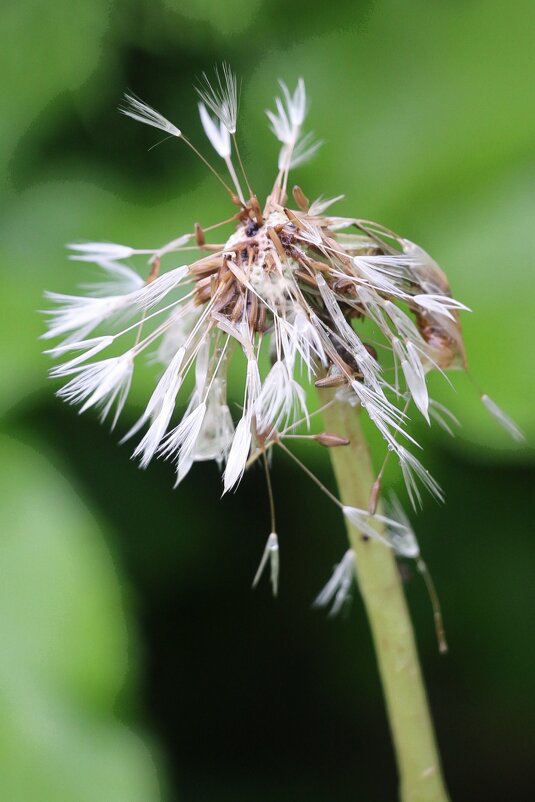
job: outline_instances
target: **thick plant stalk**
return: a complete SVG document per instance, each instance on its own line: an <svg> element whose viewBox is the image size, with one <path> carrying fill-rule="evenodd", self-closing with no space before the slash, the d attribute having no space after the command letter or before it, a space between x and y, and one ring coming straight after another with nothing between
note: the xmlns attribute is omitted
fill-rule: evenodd
<svg viewBox="0 0 535 802"><path fill-rule="evenodd" d="M356 556L356 574L372 632L395 751L400 780L400 802L448 802L449 797L442 777L440 761L418 658L411 621L393 551L377 541L363 539L359 531L347 520L348 537ZM362 433L358 410L346 403L334 402L324 410L324 419L327 430L349 439L349 446L329 449L342 503L367 510L373 482L375 478L368 448ZM321 393L328 399L328 392Z"/></svg>

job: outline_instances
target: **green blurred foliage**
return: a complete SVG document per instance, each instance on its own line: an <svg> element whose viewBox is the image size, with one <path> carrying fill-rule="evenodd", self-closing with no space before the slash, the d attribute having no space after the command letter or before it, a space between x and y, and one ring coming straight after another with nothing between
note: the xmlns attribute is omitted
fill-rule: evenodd
<svg viewBox="0 0 535 802"><path fill-rule="evenodd" d="M2 659L0 664L1 706L0 732L2 795L11 802L69 802L74 799L89 802L102 798L103 788L110 800L133 802L160 798L153 760L142 740L114 718L115 707L128 682L129 639L124 620L122 593L101 530L69 484L45 458L29 448L2 435L0 470L0 627L2 635Z"/></svg>
<svg viewBox="0 0 535 802"><path fill-rule="evenodd" d="M376 706L367 711L350 691L364 648L355 641L335 660L328 656L354 636L351 624L311 625L307 603L344 547L340 524L328 546L321 537L333 529L331 510L295 512L287 503L282 518L291 537L286 572L296 585L283 599L288 623L265 611L266 599L243 602L268 520L243 521L246 510L256 511L254 478L242 501L218 507L215 472L200 472L178 496L170 494L171 472L160 467L139 475L107 434L97 435L94 423L54 404L41 347L43 289L71 292L88 274L76 263L66 261L63 243L87 239L118 241L141 247L166 241L200 223L209 224L229 214L226 198L185 149L170 141L148 152L158 135L119 116L115 109L126 87L138 92L202 143L192 82L215 62L226 58L242 77L240 138L251 179L260 197L270 189L278 149L263 116L281 77L290 82L303 75L310 95L310 126L326 142L317 158L294 176L309 196L346 194L339 211L378 220L424 246L448 272L455 296L475 310L462 319L474 379L516 418L534 444L532 343L535 337L534 201L535 197L534 8L530 0L457 2L381 0L312 5L304 0L188 0L57 0L52 5L30 0L4 4L0 12L3 111L0 121L1 220L0 412L14 439L2 442L0 628L2 637L0 742L5 800L115 802L159 799L154 752L139 734L148 718L140 688L132 595L122 587L127 574L161 614L155 632L177 593L188 611L177 641L178 664L199 647L186 624L199 600L195 582L209 586L210 616L222 607L235 617L240 602L255 611L244 623L250 640L263 627L276 654L278 626L288 650L300 634L315 680L326 687L319 709L350 733L357 708L369 728L379 727ZM462 764L453 712L458 694L472 739L490 739L486 756L498 747L500 729L523 740L533 673L532 649L526 644L530 546L525 536L531 517L532 449L514 446L482 409L473 385L462 375L454 375L454 392L439 376L432 378L436 396L454 410L464 425L454 442L418 426L429 464L447 488L452 508L426 511L420 522L426 551L444 597L458 651L446 668L430 667L432 688L440 688L445 754ZM231 799L313 798L315 783L289 771L279 783L260 772L248 781L235 763L202 776L203 763L188 787L191 799L227 800L218 777L239 775ZM206 660L218 662L231 640L238 656L241 639L226 628L221 638L207 626ZM149 393L155 370L149 367L134 387L128 417L133 419ZM411 588L419 633L430 628L425 597ZM479 786L466 765L456 779L459 800ZM363 774L359 798L380 799L371 774ZM299 481L280 459L279 494ZM379 694L370 661L359 679L370 694ZM432 637L423 636L424 663L434 660ZM487 796L501 784L496 769L488 772ZM200 734L198 754L179 743L194 765L204 750ZM306 455L324 473L324 453ZM171 735L154 725L154 737L170 744ZM218 679L210 674L197 687L198 694ZM182 538L166 532L166 522L174 521ZM176 518L178 505L187 506L186 523ZM176 640L172 620L162 639ZM520 751L511 772L525 770ZM341 778L337 798L348 798Z"/></svg>

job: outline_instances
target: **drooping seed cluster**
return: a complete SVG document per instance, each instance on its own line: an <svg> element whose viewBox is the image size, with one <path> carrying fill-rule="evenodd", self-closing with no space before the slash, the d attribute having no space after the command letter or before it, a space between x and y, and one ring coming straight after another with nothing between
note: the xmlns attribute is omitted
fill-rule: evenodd
<svg viewBox="0 0 535 802"><path fill-rule="evenodd" d="M467 308L452 298L446 275L423 249L375 222L332 214L331 208L341 197L311 203L299 187L294 187L290 203L287 188L290 171L314 155L321 143L303 131L307 102L302 79L292 94L281 81L282 95L267 116L281 146L274 188L261 207L242 168L242 182L232 159L233 149L242 167L235 136L238 110L237 81L227 66L212 85L203 75L199 112L206 135L228 170L230 185L196 149L179 128L137 98L128 95L122 112L185 142L207 164L239 210L228 220L204 229L199 226L159 248L138 249L106 242L71 245L74 259L95 263L106 279L85 295L46 294L56 307L48 312L47 338L65 338L49 352L67 359L50 374L69 379L57 394L82 408L99 407L102 420L112 412L114 427L128 395L134 368L142 355L149 354L164 366L142 416L123 439L141 435L133 454L144 468L156 454L174 460L178 484L196 461L215 460L223 469L224 491L234 488L250 463L283 440L302 421L309 422L305 387L312 379L318 387L331 387L339 400L362 407L399 461L412 504L420 503L419 481L439 499L442 491L411 450L415 443L407 428L412 404L429 424L432 419L448 430L455 419L443 406L429 398L425 376L434 369L464 368L466 362L458 312ZM245 382L236 420L227 403L228 366L237 351L246 361ZM395 535L386 542L400 553L413 536L406 522L384 519ZM188 374L193 376L193 389L181 421L173 421L180 392ZM343 511L357 517L364 535L375 512L376 498L368 511ZM199 258L163 271L169 259L198 248ZM514 424L485 396L486 405L513 434L521 436ZM278 575L278 543L273 531L266 552ZM149 258L149 272L143 277L128 264L135 257ZM208 242L224 223L235 225L225 242ZM334 433L314 435L323 445L339 445L344 441Z"/></svg>

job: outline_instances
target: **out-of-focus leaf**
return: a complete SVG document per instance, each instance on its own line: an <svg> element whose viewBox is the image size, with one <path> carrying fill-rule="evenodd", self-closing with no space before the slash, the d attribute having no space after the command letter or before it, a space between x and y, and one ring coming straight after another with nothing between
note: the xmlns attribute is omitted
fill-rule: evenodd
<svg viewBox="0 0 535 802"><path fill-rule="evenodd" d="M71 487L44 457L3 435L0 454L0 630L2 634L0 744L0 772L3 796L13 802L136 802L160 799L153 761L142 739L115 718L114 711L120 693L124 693L128 680L130 643L125 622L123 591L99 528Z"/></svg>

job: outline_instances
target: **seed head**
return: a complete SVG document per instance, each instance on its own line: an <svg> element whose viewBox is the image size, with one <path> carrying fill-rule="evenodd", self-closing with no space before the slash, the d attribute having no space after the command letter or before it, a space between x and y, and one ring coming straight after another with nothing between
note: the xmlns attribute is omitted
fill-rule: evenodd
<svg viewBox="0 0 535 802"><path fill-rule="evenodd" d="M467 366L459 315L468 308L453 298L445 274L422 248L378 223L329 211L343 196L311 202L300 187L294 187L295 208L288 202L289 171L314 155L320 144L303 131L308 104L302 78L293 92L281 81L282 96L275 98L275 110L267 113L273 132L281 144L273 188L262 204L254 193L244 194L232 161L231 146L237 126L238 100L237 79L226 64L211 82L204 74L199 89L199 111L206 136L228 169L228 179L219 174L175 125L139 99L127 94L122 113L168 133L191 147L228 191L235 205L228 220L204 229L199 225L159 247L138 249L111 243L72 244L73 258L97 264L106 280L82 295L47 294L55 309L49 310L47 338L64 338L48 352L67 360L51 373L70 379L58 395L85 408L100 407L104 418L115 405L114 424L126 401L134 368L146 352L164 367L142 415L124 439L144 432L133 454L145 468L157 454L175 463L178 484L196 461L215 460L223 471L224 492L235 488L250 463L265 455L272 446L282 444L299 422L310 423L305 386L313 382L340 401L361 407L398 459L412 504L421 504L420 484L438 499L443 499L440 487L409 448L417 445L407 428L412 409L429 424L434 420L448 430L452 414L428 396L428 373ZM375 513L382 484L378 477L368 512L346 507L344 513L366 538L380 539L389 547L409 542L405 526ZM236 419L227 398L227 369L236 352L246 361L245 380ZM348 552L328 596L338 607L348 591L347 574L353 558ZM276 592L278 569L278 540L271 534L259 572L270 559L273 587ZM195 384L182 420L173 421L180 391L189 373ZM484 405L518 438L519 428L484 394ZM343 446L347 441L335 432L314 435L323 446ZM150 258L145 280L122 260ZM164 271L164 261L196 249L198 254ZM216 240L212 232L232 222L234 229ZM251 188L235 145L245 185ZM384 532L386 525L394 533L391 541ZM115 355L100 358L109 347Z"/></svg>

